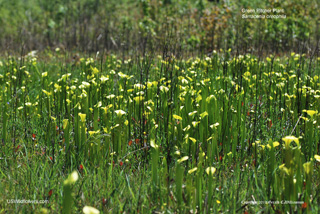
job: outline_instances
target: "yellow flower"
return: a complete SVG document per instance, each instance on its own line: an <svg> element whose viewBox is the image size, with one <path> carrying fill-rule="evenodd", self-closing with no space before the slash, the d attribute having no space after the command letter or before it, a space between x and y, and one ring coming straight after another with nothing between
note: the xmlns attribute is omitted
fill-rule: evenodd
<svg viewBox="0 0 320 214"><path fill-rule="evenodd" d="M151 139L150 144L152 148L157 149L158 149L159 146L156 144L154 139Z"/></svg>
<svg viewBox="0 0 320 214"><path fill-rule="evenodd" d="M83 209L83 213L86 214L99 214L100 212L100 211L93 207L87 206L86 205Z"/></svg>
<svg viewBox="0 0 320 214"><path fill-rule="evenodd" d="M303 112L306 112L309 116L313 117L312 116L317 113L317 111L313 110L303 110Z"/></svg>
<svg viewBox="0 0 320 214"><path fill-rule="evenodd" d="M77 171L73 171L69 176L64 182L65 185L69 185L73 184L77 181L79 176L78 175Z"/></svg>
<svg viewBox="0 0 320 214"><path fill-rule="evenodd" d="M319 162L320 162L320 156L318 155L314 155L315 160Z"/></svg>
<svg viewBox="0 0 320 214"><path fill-rule="evenodd" d="M92 69L93 74L95 74L99 73L99 70L95 67L93 68Z"/></svg>
<svg viewBox="0 0 320 214"><path fill-rule="evenodd" d="M63 127L65 130L68 125L68 121L69 123L68 119L64 119L63 122Z"/></svg>
<svg viewBox="0 0 320 214"><path fill-rule="evenodd" d="M101 131L99 130L95 131L89 131L89 135L91 136L95 134L97 134Z"/></svg>
<svg viewBox="0 0 320 214"><path fill-rule="evenodd" d="M138 103L139 103L144 100L144 97L142 96L137 96L133 98L137 104Z"/></svg>
<svg viewBox="0 0 320 214"><path fill-rule="evenodd" d="M179 116L174 114L173 117L173 118L178 120L182 120L182 117Z"/></svg>
<svg viewBox="0 0 320 214"><path fill-rule="evenodd" d="M280 145L280 143L276 141L277 142L273 142L273 146L274 148Z"/></svg>
<svg viewBox="0 0 320 214"><path fill-rule="evenodd" d="M193 121L192 123L193 127L195 127L201 122L199 121Z"/></svg>
<svg viewBox="0 0 320 214"><path fill-rule="evenodd" d="M191 137L188 138L194 143L196 143L196 139Z"/></svg>
<svg viewBox="0 0 320 214"><path fill-rule="evenodd" d="M312 170L312 166L311 162L307 162L303 164L304 169L306 173L306 174L310 174L310 173Z"/></svg>
<svg viewBox="0 0 320 214"><path fill-rule="evenodd" d="M183 157L176 162L181 163L187 160L188 160L189 157L187 156L185 156Z"/></svg>
<svg viewBox="0 0 320 214"><path fill-rule="evenodd" d="M119 117L126 114L126 112L122 110L115 110L116 115Z"/></svg>
<svg viewBox="0 0 320 214"><path fill-rule="evenodd" d="M108 79L109 81L109 78L102 75L102 76L100 77L101 83L105 83Z"/></svg>
<svg viewBox="0 0 320 214"><path fill-rule="evenodd" d="M202 118L203 118L209 114L205 111L206 112L201 113L200 116Z"/></svg>
<svg viewBox="0 0 320 214"><path fill-rule="evenodd" d="M279 166L279 169L284 172L288 175L289 175L289 171L288 168L285 167L285 164L283 164Z"/></svg>
<svg viewBox="0 0 320 214"><path fill-rule="evenodd" d="M217 123L210 125L211 130L212 129L218 127L216 126L220 126L219 125L218 121Z"/></svg>
<svg viewBox="0 0 320 214"><path fill-rule="evenodd" d="M51 94L51 93L43 89L42 88L42 92L46 94L48 96L52 95Z"/></svg>
<svg viewBox="0 0 320 214"><path fill-rule="evenodd" d="M197 170L197 167L194 168L189 170L188 169L188 174L191 174Z"/></svg>
<svg viewBox="0 0 320 214"><path fill-rule="evenodd" d="M299 139L293 136L287 136L281 139L285 142L285 148L289 148L291 142L293 141L298 144L299 144Z"/></svg>
<svg viewBox="0 0 320 214"><path fill-rule="evenodd" d="M79 115L82 122L85 122L86 118L86 114L79 113L78 115Z"/></svg>
<svg viewBox="0 0 320 214"><path fill-rule="evenodd" d="M206 170L206 172L207 174L212 176L216 171L216 168L214 167L208 167Z"/></svg>

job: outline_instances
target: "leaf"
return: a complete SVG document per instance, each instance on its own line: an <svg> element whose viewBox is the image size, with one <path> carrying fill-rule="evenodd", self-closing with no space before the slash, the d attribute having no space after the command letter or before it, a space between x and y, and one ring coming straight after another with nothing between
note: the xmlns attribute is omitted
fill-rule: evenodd
<svg viewBox="0 0 320 214"><path fill-rule="evenodd" d="M195 127L201 122L199 121L193 121L192 123L193 127Z"/></svg>
<svg viewBox="0 0 320 214"><path fill-rule="evenodd" d="M63 122L63 127L65 130L68 125L69 120L68 119L64 119Z"/></svg>
<svg viewBox="0 0 320 214"><path fill-rule="evenodd" d="M194 143L196 143L196 139L191 137L188 138Z"/></svg>
<svg viewBox="0 0 320 214"><path fill-rule="evenodd" d="M193 172L197 171L197 167L194 168L189 170L188 169L188 174L192 174Z"/></svg>
<svg viewBox="0 0 320 214"><path fill-rule="evenodd" d="M155 149L158 149L158 144L157 146L154 139L151 139L150 144L151 147Z"/></svg>
<svg viewBox="0 0 320 214"><path fill-rule="evenodd" d="M194 111L187 114L190 116L192 116L197 113L197 111Z"/></svg>
<svg viewBox="0 0 320 214"><path fill-rule="evenodd" d="M220 125L218 122L212 125L210 125L210 127L212 130L215 126L216 127Z"/></svg>
<svg viewBox="0 0 320 214"><path fill-rule="evenodd" d="M181 163L185 161L188 160L189 157L187 156L185 156L181 158L176 162Z"/></svg>
<svg viewBox="0 0 320 214"><path fill-rule="evenodd" d="M312 170L312 163L311 162L307 162L303 164L304 169L306 173L306 174L310 174L310 173Z"/></svg>
<svg viewBox="0 0 320 214"><path fill-rule="evenodd" d="M200 114L201 119L202 118L205 118L203 117L208 116L208 113L206 111Z"/></svg>
<svg viewBox="0 0 320 214"><path fill-rule="evenodd" d="M287 167L285 167L285 164L283 164L279 166L279 169L284 172L288 175L289 175L289 171Z"/></svg>

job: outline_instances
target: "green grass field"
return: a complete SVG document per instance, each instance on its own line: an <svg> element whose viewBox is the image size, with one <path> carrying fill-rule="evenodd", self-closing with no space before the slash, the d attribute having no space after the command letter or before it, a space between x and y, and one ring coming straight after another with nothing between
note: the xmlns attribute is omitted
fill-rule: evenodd
<svg viewBox="0 0 320 214"><path fill-rule="evenodd" d="M10 57L0 62L1 108L1 122L0 127L2 131L0 179L0 213L94 213L98 210L103 213L319 213L320 142L319 120L320 98L319 82L320 59L292 53L281 57L270 56L261 59L251 55L233 56L231 50L214 52L210 57L183 59L148 55L134 59L122 59L112 55L102 55L71 61L66 60L68 56L58 50L50 54L50 60L39 59L35 56L27 56L21 59ZM48 200L47 203L10 203L10 199L23 200Z"/></svg>

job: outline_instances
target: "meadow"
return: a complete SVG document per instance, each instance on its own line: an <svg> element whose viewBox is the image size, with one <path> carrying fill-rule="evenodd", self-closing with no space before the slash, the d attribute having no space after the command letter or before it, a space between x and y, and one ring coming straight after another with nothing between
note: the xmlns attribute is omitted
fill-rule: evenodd
<svg viewBox="0 0 320 214"><path fill-rule="evenodd" d="M320 79L320 17L318 0L162 0L9 0L0 0L0 209L0 213L83 213L87 214L108 213L286 213L320 213Z"/></svg>
<svg viewBox="0 0 320 214"><path fill-rule="evenodd" d="M146 55L132 59L102 54L70 60L71 56L57 49L44 60L32 53L21 58L8 57L0 62L1 108L1 126L2 130L0 180L1 213L82 213L148 213L319 213L320 143L319 121L320 93L319 86L320 58L292 53L282 57L270 56L259 58L249 54L234 56L231 50L213 51L211 55L200 58L179 59L172 55ZM27 200L49 200L45 204L7 203L10 199Z"/></svg>

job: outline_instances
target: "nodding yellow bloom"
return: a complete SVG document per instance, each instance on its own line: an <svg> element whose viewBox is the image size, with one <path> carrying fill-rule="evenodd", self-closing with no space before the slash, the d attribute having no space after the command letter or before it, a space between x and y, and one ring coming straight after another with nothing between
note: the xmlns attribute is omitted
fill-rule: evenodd
<svg viewBox="0 0 320 214"><path fill-rule="evenodd" d="M306 112L309 116L314 117L312 116L318 112L314 110L313 110L303 110L303 112Z"/></svg>
<svg viewBox="0 0 320 214"><path fill-rule="evenodd" d="M320 156L318 155L314 155L315 160L319 162L320 162Z"/></svg>
<svg viewBox="0 0 320 214"><path fill-rule="evenodd" d="M144 100L144 97L142 96L137 96L133 98L137 104L138 103L139 103Z"/></svg>
<svg viewBox="0 0 320 214"><path fill-rule="evenodd" d="M188 160L189 157L187 156L185 156L183 157L176 162L181 163L187 160Z"/></svg>
<svg viewBox="0 0 320 214"><path fill-rule="evenodd" d="M64 182L65 185L69 185L73 184L77 181L79 176L78 175L77 171L73 171L69 176Z"/></svg>
<svg viewBox="0 0 320 214"><path fill-rule="evenodd" d="M312 170L312 166L311 162L307 162L303 164L304 169L306 173L306 174L310 174L310 173Z"/></svg>
<svg viewBox="0 0 320 214"><path fill-rule="evenodd" d="M100 78L101 83L104 83L109 80L109 78L102 75Z"/></svg>
<svg viewBox="0 0 320 214"><path fill-rule="evenodd" d="M174 154L177 156L180 156L181 155L180 151L176 151ZM151 144L151 146L152 146L152 145Z"/></svg>
<svg viewBox="0 0 320 214"><path fill-rule="evenodd" d="M212 125L210 125L211 130L212 129L215 128L219 126L219 123L218 122Z"/></svg>
<svg viewBox="0 0 320 214"><path fill-rule="evenodd" d="M196 143L196 139L191 137L188 138L194 143Z"/></svg>
<svg viewBox="0 0 320 214"><path fill-rule="evenodd" d="M273 145L273 148L277 147L281 144L277 141L273 142L272 147ZM268 143L267 147L270 149L271 149L271 147Z"/></svg>
<svg viewBox="0 0 320 214"><path fill-rule="evenodd" d="M48 74L48 72L43 72L42 75L43 78L47 76Z"/></svg>
<svg viewBox="0 0 320 214"><path fill-rule="evenodd" d="M174 114L173 117L173 118L178 120L182 120L182 117L179 116Z"/></svg>
<svg viewBox="0 0 320 214"><path fill-rule="evenodd" d="M92 69L93 74L95 74L99 73L99 70L95 67L93 68Z"/></svg>
<svg viewBox="0 0 320 214"><path fill-rule="evenodd" d="M192 111L194 112L189 112L188 115L191 116L192 116L198 112L196 111Z"/></svg>
<svg viewBox="0 0 320 214"><path fill-rule="evenodd" d="M259 140L255 141L255 143L252 143L252 146L256 146L256 145L260 144L260 142L262 141Z"/></svg>
<svg viewBox="0 0 320 214"><path fill-rule="evenodd" d="M203 118L209 114L205 111L206 112L201 113L200 116L202 118Z"/></svg>
<svg viewBox="0 0 320 214"><path fill-rule="evenodd" d="M156 144L154 139L153 138L150 142L151 147L155 149L158 149L159 146Z"/></svg>
<svg viewBox="0 0 320 214"><path fill-rule="evenodd" d="M214 167L209 167L206 169L206 173L209 175L214 176L212 175L216 172L216 168Z"/></svg>
<svg viewBox="0 0 320 214"><path fill-rule="evenodd" d="M126 112L122 110L116 110L113 112L115 112L118 117L119 117L126 114Z"/></svg>
<svg viewBox="0 0 320 214"><path fill-rule="evenodd" d="M199 121L193 121L192 123L193 127L195 127L201 122Z"/></svg>
<svg viewBox="0 0 320 214"><path fill-rule="evenodd" d="M274 142L273 143L273 147L276 147L280 145L281 144L277 141L276 141Z"/></svg>
<svg viewBox="0 0 320 214"><path fill-rule="evenodd" d="M100 211L93 207L87 206L86 205L83 209L83 213L86 214L99 214L100 212Z"/></svg>
<svg viewBox="0 0 320 214"><path fill-rule="evenodd" d="M165 86L160 86L160 91L165 93L169 91L169 88Z"/></svg>
<svg viewBox="0 0 320 214"><path fill-rule="evenodd" d="M284 172L288 175L289 175L289 171L288 168L285 167L285 164L283 164L279 166L279 169Z"/></svg>
<svg viewBox="0 0 320 214"><path fill-rule="evenodd" d="M82 122L85 122L86 120L86 114L78 113L80 114L78 114Z"/></svg>
<svg viewBox="0 0 320 214"><path fill-rule="evenodd" d="M188 174L191 174L197 170L197 167L194 168L189 170L188 169Z"/></svg>
<svg viewBox="0 0 320 214"><path fill-rule="evenodd" d="M43 89L42 88L42 92L46 94L48 96L50 96L52 93L49 92Z"/></svg>
<svg viewBox="0 0 320 214"><path fill-rule="evenodd" d="M285 142L285 148L289 148L291 142L293 141L298 144L299 144L299 139L293 136L287 136L281 139Z"/></svg>
<svg viewBox="0 0 320 214"><path fill-rule="evenodd" d="M68 126L69 122L69 120L68 119L64 119L63 122L63 127L64 129Z"/></svg>
<svg viewBox="0 0 320 214"><path fill-rule="evenodd" d="M95 134L97 134L101 131L99 130L95 131L89 131L89 135L91 136Z"/></svg>

